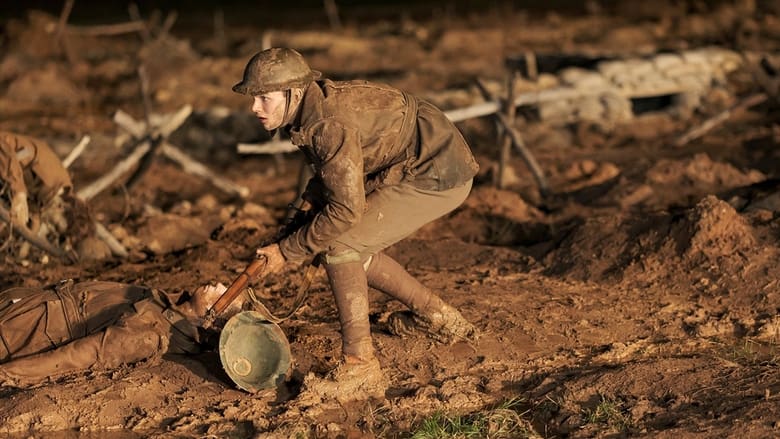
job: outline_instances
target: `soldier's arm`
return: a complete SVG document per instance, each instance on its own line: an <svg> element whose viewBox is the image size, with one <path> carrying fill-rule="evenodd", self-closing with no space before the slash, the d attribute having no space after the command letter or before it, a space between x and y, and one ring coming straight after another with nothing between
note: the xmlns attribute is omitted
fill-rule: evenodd
<svg viewBox="0 0 780 439"><path fill-rule="evenodd" d="M361 220L365 207L363 157L357 134L354 130L331 121L322 125L313 138L313 147L321 160L320 177L324 188L323 195L326 199L321 210L314 215L312 221L299 229L294 233L280 242L280 247L287 260L301 260L324 250L329 242L341 235Z"/></svg>
<svg viewBox="0 0 780 439"><path fill-rule="evenodd" d="M109 327L100 332L73 341L53 350L17 359L0 365L0 384L18 387L26 387L38 385L53 379L93 369L111 369L151 358L157 358L167 350L169 340L167 334L147 316L143 314L132 314L117 324Z"/></svg>
<svg viewBox="0 0 780 439"><path fill-rule="evenodd" d="M55 195L62 189L68 192L72 187L72 182L69 174L67 170L63 165L58 155L54 152L49 144L41 140L28 137L22 137L19 141L24 142L26 146L35 152L34 158L30 164L31 169L35 175L41 182L43 186L43 193L40 195L42 199L48 200Z"/></svg>
<svg viewBox="0 0 780 439"><path fill-rule="evenodd" d="M9 190L11 201L11 211L12 219L20 224L26 224L29 217L27 198L27 189L24 180L23 171L23 167L16 155L16 137L10 134L0 134L0 179Z"/></svg>

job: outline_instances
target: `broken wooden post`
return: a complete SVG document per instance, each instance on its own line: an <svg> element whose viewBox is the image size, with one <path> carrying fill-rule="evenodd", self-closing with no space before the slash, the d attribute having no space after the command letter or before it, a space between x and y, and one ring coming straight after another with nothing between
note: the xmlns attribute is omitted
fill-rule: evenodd
<svg viewBox="0 0 780 439"><path fill-rule="evenodd" d="M163 133L160 149L160 153L180 165L185 172L198 176L207 180L216 187L231 195L236 195L241 198L245 198L249 196L250 192L249 188L237 184L214 173L206 166L190 157L184 152L165 140L170 133ZM121 110L115 112L114 121L134 137L140 137L144 135L145 131L143 124L137 121L129 115ZM174 119L181 116L174 115Z"/></svg>
<svg viewBox="0 0 780 439"><path fill-rule="evenodd" d="M538 80L538 68L536 56L534 52L529 50L524 52L524 57L526 68L526 77L530 80L534 82Z"/></svg>
<svg viewBox="0 0 780 439"><path fill-rule="evenodd" d="M151 41L151 34L149 29L147 25L143 21L137 3L133 2L128 5L128 12L132 21L143 23L143 27L139 31L139 32L144 43L147 44Z"/></svg>
<svg viewBox="0 0 780 439"><path fill-rule="evenodd" d="M185 172L201 177L209 181L216 187L231 195L236 195L242 198L246 198L250 195L250 191L247 187L239 185L229 180L225 179L214 173L206 166L188 156L188 155L168 142L164 142L161 147L161 153L167 157L180 165Z"/></svg>
<svg viewBox="0 0 780 439"><path fill-rule="evenodd" d="M507 130L503 130L501 149L499 155L499 167L497 175L497 186L502 189L505 189L506 179L506 172L511 156L511 152L512 140L511 136ZM513 104L515 96L515 81L516 69L510 68L508 73L507 86L507 98L504 104L504 110L507 121L510 125L514 125L516 112L516 108Z"/></svg>
<svg viewBox="0 0 780 439"><path fill-rule="evenodd" d="M534 177L539 188L540 194L544 197L550 194L549 186L543 172L530 151L526 146L519 132L514 128L514 124L507 116L510 107L513 115L514 113L514 106L511 102L517 101L511 97L515 93L510 93L510 99L506 102L507 114L500 112L491 113L501 125L509 140L511 145L515 147ZM481 80L477 79L477 83L481 90L485 94L494 102L499 102L498 98L490 92ZM501 168L508 165L499 163L499 173L503 172ZM506 160L508 160L509 153L507 150L506 155ZM499 182L504 177L500 176ZM501 153L504 154L503 147ZM513 80L509 81L513 84Z"/></svg>
<svg viewBox="0 0 780 439"><path fill-rule="evenodd" d="M262 33L261 40L261 50L265 50L274 47L272 46L272 42L274 31L272 30L267 30Z"/></svg>
<svg viewBox="0 0 780 439"><path fill-rule="evenodd" d="M146 27L145 23L141 21L131 21L127 22L104 25L78 26L68 25L66 31L73 34L88 36L112 36L136 32L142 32Z"/></svg>
<svg viewBox="0 0 780 439"><path fill-rule="evenodd" d="M540 194L544 197L548 196L550 192L549 186L543 172L533 156L526 146L521 136L513 126L509 122L504 114L500 113L496 113L496 115L502 123L512 139L512 143L526 164L533 175L539 187Z"/></svg>
<svg viewBox="0 0 780 439"><path fill-rule="evenodd" d="M115 165L110 171L88 185L82 188L77 191L77 196L85 201L89 201L95 196L100 193L112 184L123 175L131 169L148 153L151 148L151 144L149 139L140 139L135 144L135 148L130 155Z"/></svg>
<svg viewBox="0 0 780 439"><path fill-rule="evenodd" d="M126 188L132 188L147 171L159 147L162 142L162 138L158 135L151 135L151 99L149 95L148 78L144 66L140 65L137 71L139 79L141 94L144 112L144 119L146 124L146 128L150 141L150 147L148 152L142 157L138 166L126 182Z"/></svg>
<svg viewBox="0 0 780 439"><path fill-rule="evenodd" d="M112 170L87 186L77 191L77 196L84 200L89 200L104 190L122 176L140 161L151 148L151 138L148 136L135 139L135 148L131 154L123 160L118 163ZM192 106L186 105L169 117L155 129L161 138L166 138L183 124L192 112ZM121 120L133 119L128 115L120 110L115 114L114 121L119 124ZM133 120L134 123L122 126L133 134L138 124ZM143 131L139 136L143 136Z"/></svg>
<svg viewBox="0 0 780 439"><path fill-rule="evenodd" d="M91 137L88 135L84 135L80 141L73 149L63 161L63 166L67 169L82 153L91 140Z"/></svg>
<svg viewBox="0 0 780 439"><path fill-rule="evenodd" d="M674 146L681 147L689 143L689 142L702 136L717 126L723 123L740 112L749 108L760 104L767 100L768 96L764 93L756 93L745 98L729 108L706 120L698 126L691 129L675 141Z"/></svg>
<svg viewBox="0 0 780 439"><path fill-rule="evenodd" d="M155 41L157 43L159 43L167 38L170 31L177 19L178 15L177 11L173 11L168 13L159 31Z"/></svg>
<svg viewBox="0 0 780 439"><path fill-rule="evenodd" d="M106 244L114 255L123 258L127 258L129 255L128 251L104 225L98 221L92 221L95 228L96 236Z"/></svg>
<svg viewBox="0 0 780 439"><path fill-rule="evenodd" d="M338 7L335 0L324 0L324 7L330 26L333 31L340 31L342 28L341 22L339 16Z"/></svg>
<svg viewBox="0 0 780 439"><path fill-rule="evenodd" d="M74 0L66 0L60 15L56 31L55 37L60 48L67 60L72 66L76 61L76 57L71 49L67 39L66 30L68 20L74 4Z"/></svg>
<svg viewBox="0 0 780 439"><path fill-rule="evenodd" d="M228 45L225 29L225 21L223 9L219 8L214 11L213 21L214 31L214 36L215 46L218 53L223 54L227 51Z"/></svg>
<svg viewBox="0 0 780 439"><path fill-rule="evenodd" d="M0 219L8 224L12 230L19 232L22 237L29 242L40 249L54 256L68 261L74 263L78 261L77 256L72 253L67 252L55 246L37 235L27 227L14 223L11 219L10 213L0 204Z"/></svg>

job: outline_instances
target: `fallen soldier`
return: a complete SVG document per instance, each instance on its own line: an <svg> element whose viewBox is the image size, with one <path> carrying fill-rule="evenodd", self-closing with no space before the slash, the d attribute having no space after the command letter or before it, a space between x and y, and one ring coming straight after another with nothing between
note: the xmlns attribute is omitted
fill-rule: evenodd
<svg viewBox="0 0 780 439"><path fill-rule="evenodd" d="M102 259L110 255L110 250L95 234L95 226L89 216L89 210L85 203L74 195L72 182L67 170L58 157L47 143L39 139L10 132L0 131L0 206L7 204L9 220L17 226L29 229L30 234L52 244L67 253L74 249L78 254L80 259ZM27 258L29 250L29 243L25 242L19 245L17 255L21 259ZM3 230L4 224L0 222L0 233L9 236Z"/></svg>
<svg viewBox="0 0 780 439"><path fill-rule="evenodd" d="M42 212L64 195L70 192L73 186L69 175L60 160L47 143L31 137L13 133L0 131L0 178L4 183L4 191L9 199L11 218L15 223L26 226L30 220L30 203L36 212Z"/></svg>
<svg viewBox="0 0 780 439"><path fill-rule="evenodd" d="M43 288L13 288L0 292L0 385L16 387L31 387L74 373L90 370L107 370L144 360L157 360L164 354L193 354L201 352L202 342L199 328L207 311L227 288L222 284L203 286L191 293L169 293L142 286L100 281L84 282L63 281L58 284ZM232 303L225 315L239 311L243 302L240 298Z"/></svg>

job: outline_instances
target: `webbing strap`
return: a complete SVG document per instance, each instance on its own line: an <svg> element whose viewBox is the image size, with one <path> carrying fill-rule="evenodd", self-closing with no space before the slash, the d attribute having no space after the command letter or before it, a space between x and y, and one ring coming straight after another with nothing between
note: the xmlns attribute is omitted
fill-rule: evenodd
<svg viewBox="0 0 780 439"><path fill-rule="evenodd" d="M305 269L304 276L299 286L297 294L290 311L280 316L276 316L268 310L266 306L258 299L252 288L247 288L248 295L255 309L263 318L272 323L277 324L289 318L296 313L303 304L308 294L308 291L316 272L317 264L313 263L309 263Z"/></svg>

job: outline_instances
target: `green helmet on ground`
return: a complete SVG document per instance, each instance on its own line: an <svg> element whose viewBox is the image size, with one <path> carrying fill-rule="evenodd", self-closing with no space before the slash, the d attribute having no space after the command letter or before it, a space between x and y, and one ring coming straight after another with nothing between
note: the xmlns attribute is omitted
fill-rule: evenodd
<svg viewBox="0 0 780 439"><path fill-rule="evenodd" d="M257 95L265 93L303 87L312 81L317 79L321 76L320 72L310 68L301 54L291 48L270 48L257 53L248 62L243 75L243 80L232 87L233 91L240 94Z"/></svg>
<svg viewBox="0 0 780 439"><path fill-rule="evenodd" d="M266 320L260 313L253 311L244 311L230 318L221 332L219 343L220 360L224 369L233 382L241 389L251 392L274 388L283 383L291 366L291 356L289 344L283 332L279 326Z"/></svg>

